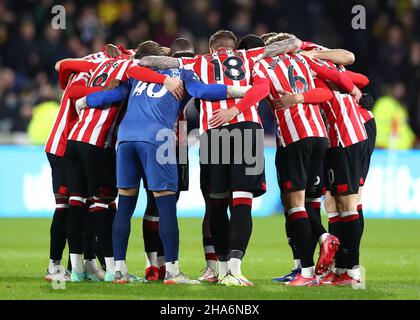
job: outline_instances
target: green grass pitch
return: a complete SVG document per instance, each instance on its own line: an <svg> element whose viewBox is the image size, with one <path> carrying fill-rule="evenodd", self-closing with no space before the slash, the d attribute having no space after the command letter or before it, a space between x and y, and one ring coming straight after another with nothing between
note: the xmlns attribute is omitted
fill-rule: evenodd
<svg viewBox="0 0 420 320"><path fill-rule="evenodd" d="M288 272L291 268L291 260L290 251L285 239L283 218L279 216L254 219L254 231L244 263L244 274L255 283L256 287L224 287L206 284L195 286L165 286L159 283L117 285L100 283L67 283L65 290L54 290L51 285L42 279L48 263L49 219L0 219L0 299L276 299L280 300L295 299L420 299L420 220L367 220L362 245L361 263L366 269L366 290L358 290L342 287L289 288L272 282L271 278ZM182 270L192 277L198 277L204 265L201 242L200 219L180 219L181 246L180 261ZM143 273L145 261L143 250L140 219L134 219L132 223L132 230L128 255L128 265L131 272L139 275Z"/></svg>

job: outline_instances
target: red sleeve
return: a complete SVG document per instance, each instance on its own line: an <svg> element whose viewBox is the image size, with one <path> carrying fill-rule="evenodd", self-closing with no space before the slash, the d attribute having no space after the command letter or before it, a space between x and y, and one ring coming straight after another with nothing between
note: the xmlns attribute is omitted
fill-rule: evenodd
<svg viewBox="0 0 420 320"><path fill-rule="evenodd" d="M352 92L355 86L351 80L342 72L337 71L335 68L331 68L321 65L317 63L313 60L307 57L303 56L310 66L311 69L315 72L317 77L325 80L329 80L335 83L335 84L349 93Z"/></svg>
<svg viewBox="0 0 420 320"><path fill-rule="evenodd" d="M164 75L147 68L139 66L135 65L137 66L131 66L131 67L127 69L127 76L138 80L146 82L153 83L163 84L166 78L166 76Z"/></svg>
<svg viewBox="0 0 420 320"><path fill-rule="evenodd" d="M196 63L200 63L202 58L202 56L201 55L197 55L193 58L189 58L185 57L181 58L178 58L179 66L180 68L184 68L188 70L194 70L194 67Z"/></svg>
<svg viewBox="0 0 420 320"><path fill-rule="evenodd" d="M269 93L270 89L270 85L268 79L259 78L254 81L254 83L253 87L249 90L247 92L240 102L236 105L236 106L241 113L245 111L266 97Z"/></svg>
<svg viewBox="0 0 420 320"><path fill-rule="evenodd" d="M259 48L255 48L246 50L244 56L245 54L246 59L250 59L254 62L256 62L261 59L265 51L265 48L263 47L257 47Z"/></svg>
<svg viewBox="0 0 420 320"><path fill-rule="evenodd" d="M85 96L91 93L97 92L102 90L104 88L100 86L90 87L88 87L81 82L75 82L67 91L68 97L71 99L76 100Z"/></svg>
<svg viewBox="0 0 420 320"><path fill-rule="evenodd" d="M67 84L69 78L72 73L89 72L90 70L95 68L97 64L91 61L81 60L66 60L62 62L61 62L60 66L59 75L59 79L60 87L64 90Z"/></svg>
<svg viewBox="0 0 420 320"><path fill-rule="evenodd" d="M305 51L318 50L329 50L328 48L324 47L308 41L303 41L301 45L300 49Z"/></svg>
<svg viewBox="0 0 420 320"><path fill-rule="evenodd" d="M353 72L348 70L347 69L344 73L357 87L362 88L368 85L369 83L370 82L368 77L360 73Z"/></svg>
<svg viewBox="0 0 420 320"><path fill-rule="evenodd" d="M315 104L325 102L329 100L333 97L333 93L329 89L325 88L315 88L307 91L303 93L304 101L304 103L311 103Z"/></svg>
<svg viewBox="0 0 420 320"><path fill-rule="evenodd" d="M121 53L126 55L129 56L133 56L135 54L135 50L125 49L122 45L118 45L119 50L120 48Z"/></svg>

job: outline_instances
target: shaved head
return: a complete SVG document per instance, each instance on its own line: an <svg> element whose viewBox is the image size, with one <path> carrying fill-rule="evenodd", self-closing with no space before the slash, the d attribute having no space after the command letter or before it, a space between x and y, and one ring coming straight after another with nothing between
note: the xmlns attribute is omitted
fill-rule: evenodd
<svg viewBox="0 0 420 320"><path fill-rule="evenodd" d="M176 38L172 43L170 49L170 53L171 57L176 57L174 58L181 57L191 57L195 56L195 51L191 41L185 38Z"/></svg>
<svg viewBox="0 0 420 320"><path fill-rule="evenodd" d="M266 39L270 39L269 38L274 36L278 34L275 32L268 32L270 33L266 33L260 36L261 40L263 40L265 42L268 40Z"/></svg>
<svg viewBox="0 0 420 320"><path fill-rule="evenodd" d="M294 34L286 33L279 33L273 36L268 38L265 42L266 45L268 45L275 42L284 40L293 38L297 38L296 37Z"/></svg>
<svg viewBox="0 0 420 320"><path fill-rule="evenodd" d="M250 34L245 36L239 41L238 46L238 50L244 49L247 50L260 47L264 47L265 45L264 41L261 38L254 34Z"/></svg>

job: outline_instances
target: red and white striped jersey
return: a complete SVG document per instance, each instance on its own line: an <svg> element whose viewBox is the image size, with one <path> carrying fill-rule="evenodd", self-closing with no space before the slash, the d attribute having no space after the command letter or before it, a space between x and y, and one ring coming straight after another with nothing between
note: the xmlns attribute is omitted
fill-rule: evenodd
<svg viewBox="0 0 420 320"><path fill-rule="evenodd" d="M343 92L333 84L327 81L326 84L332 91L334 96L331 100L321 105L327 116L329 127L329 132L330 146L333 147L341 146L346 147L365 140L367 139L367 134L364 125L364 121L361 112L361 108L356 101L350 94ZM325 50L328 48L309 42L304 42L301 47L302 50ZM347 70L342 66L338 66L329 61L324 61L316 60L319 62L336 69L340 72L344 72Z"/></svg>
<svg viewBox="0 0 420 320"><path fill-rule="evenodd" d="M372 112L360 106L359 110L362 118L362 122L365 123L370 120L374 118L374 116Z"/></svg>
<svg viewBox="0 0 420 320"><path fill-rule="evenodd" d="M45 147L45 152L51 153L61 157L64 156L66 149L68 135L70 130L77 121L78 117L73 101L68 96L67 92L72 85L86 85L89 79L89 75L86 73L79 73L74 75L72 79L68 83L63 93L59 110ZM93 61L100 61L106 58L105 52L101 51L83 57L84 60Z"/></svg>
<svg viewBox="0 0 420 320"><path fill-rule="evenodd" d="M85 108L80 114L79 119L70 132L68 139L88 143L103 148L111 147L115 142L115 134L121 109L121 103L115 104L103 109ZM134 60L114 59L107 59L100 62L91 62L91 69L89 70L90 78L87 86L91 87L98 86L104 86L115 79L123 81L127 80L126 71L134 62Z"/></svg>
<svg viewBox="0 0 420 320"><path fill-rule="evenodd" d="M270 80L270 93L267 100L270 102L281 97L279 92L286 91L292 93L302 93L315 88L314 79L310 66L303 56L292 54L286 54L275 57L262 59L255 64L253 74L254 78L262 78ZM298 104L289 108L273 110L276 118L278 131L278 137L282 146L285 146L308 137L327 137L327 133L320 111L319 106L315 104Z"/></svg>
<svg viewBox="0 0 420 320"><path fill-rule="evenodd" d="M74 85L85 85L88 83L90 76L88 73L79 73L74 75L72 79L68 83L65 90L63 91L63 95L60 103L60 107L55 121L45 146L45 152L51 153L60 156L64 156L66 150L67 140L70 131L79 118L75 108L74 103L68 96L67 91ZM84 60L95 62L98 63L108 57L104 51L100 51L83 57ZM134 55L136 50L129 49L127 50L122 47L119 47L122 52L127 55Z"/></svg>
<svg viewBox="0 0 420 320"><path fill-rule="evenodd" d="M235 50L221 49L214 53L190 58L179 58L180 66L194 71L205 84L222 84L238 86L247 86L252 84L252 70L255 62L262 58L264 52L264 48L256 48L249 50ZM227 109L236 105L241 99L231 99L216 101L209 101L201 99L200 102L200 132L204 132L211 128L209 121L217 109ZM258 103L248 109L244 112L239 114L228 123L231 124L242 122L252 122L261 123L258 111Z"/></svg>
<svg viewBox="0 0 420 320"><path fill-rule="evenodd" d="M332 88L334 85L326 83L331 89L334 95L332 99L321 105L325 112L326 113L329 125L329 131L330 147L335 147L340 146L347 147L356 143L363 141L367 139L367 135L360 112L360 108L354 98L349 94L340 92L337 88Z"/></svg>
<svg viewBox="0 0 420 320"><path fill-rule="evenodd" d="M342 91L331 82L327 81L326 83L333 93L333 98L325 103L321 104L321 107L325 110L329 124L329 132L330 146L333 147L341 146L346 147L365 140L367 139L367 134L364 125L363 119L360 110L361 108L352 95ZM345 68L342 66L337 66L328 61L324 61L328 66L336 68L340 72L345 72Z"/></svg>
<svg viewBox="0 0 420 320"><path fill-rule="evenodd" d="M74 75L72 79L68 83L65 89L60 103L60 107L55 121L45 146L45 152L51 153L61 157L65 154L69 132L78 119L78 115L75 108L74 103L68 96L68 92L70 88L74 85L86 85L89 79L89 75L86 73L79 73Z"/></svg>

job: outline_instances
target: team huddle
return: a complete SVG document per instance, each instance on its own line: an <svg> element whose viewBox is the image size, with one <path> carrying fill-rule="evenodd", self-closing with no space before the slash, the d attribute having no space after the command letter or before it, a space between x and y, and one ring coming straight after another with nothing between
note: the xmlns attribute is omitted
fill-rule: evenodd
<svg viewBox="0 0 420 320"><path fill-rule="evenodd" d="M360 91L370 82L366 76L344 69L354 62L354 54L342 49L331 49L300 40L293 34L272 32L261 36L247 35L239 41L231 31L221 30L210 36L208 54L196 55L189 39L177 38L168 49L153 41L144 41L133 51L108 44L103 50L80 59L64 59L55 64L63 94L58 115L45 148L51 167L56 206L50 230L50 262L45 279L49 281L100 281L122 283L164 280L163 284L198 284L206 282L229 286L254 286L242 273L242 264L252 232L252 201L266 192L264 162L264 133L258 109L259 102L265 98L271 107L277 126L277 149L275 162L280 193L286 219L285 228L294 261L292 273L272 279L290 286L345 285L361 283L359 252L364 225L361 194L375 143L376 129L368 95ZM205 206L202 230L206 267L202 275L196 280L181 272L178 257L180 244L177 216L177 203L180 193L188 190L188 146L185 105L194 97L200 116L200 185ZM143 235L146 258L144 278L129 273L126 261L132 215L136 206L141 181L147 193L147 204L143 219ZM328 218L328 229L323 226L320 213L322 195ZM67 269L60 263L67 242L70 255ZM316 263L313 258L319 243L319 256Z"/></svg>

